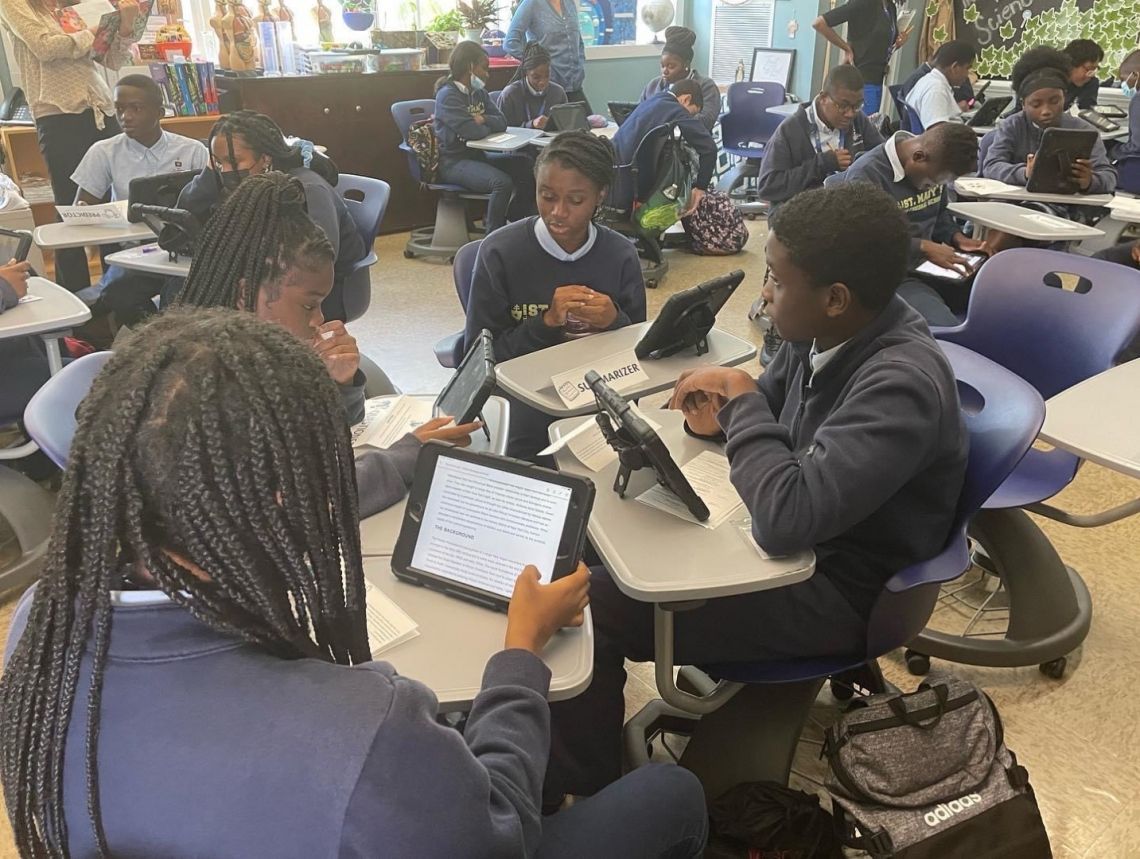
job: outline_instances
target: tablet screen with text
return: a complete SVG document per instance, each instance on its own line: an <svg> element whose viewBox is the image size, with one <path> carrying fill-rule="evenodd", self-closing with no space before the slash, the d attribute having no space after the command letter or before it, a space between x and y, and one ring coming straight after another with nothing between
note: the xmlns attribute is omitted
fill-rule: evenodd
<svg viewBox="0 0 1140 859"><path fill-rule="evenodd" d="M509 599L520 571L529 564L537 567L543 583L551 582L572 496L572 488L462 459L441 457L437 460L412 557L413 569Z"/></svg>

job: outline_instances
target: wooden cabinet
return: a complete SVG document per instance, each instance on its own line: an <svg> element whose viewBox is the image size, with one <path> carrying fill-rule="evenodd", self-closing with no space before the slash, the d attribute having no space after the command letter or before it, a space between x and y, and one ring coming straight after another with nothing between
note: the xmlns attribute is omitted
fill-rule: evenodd
<svg viewBox="0 0 1140 859"><path fill-rule="evenodd" d="M403 231L433 223L435 196L421 190L409 173L405 154L397 148L402 140L390 113L393 102L434 97L434 83L445 70L436 69L413 72L268 78L218 79L218 87L226 92L225 106L230 110L245 108L269 115L288 133L324 146L342 172L385 179L393 188L383 227L383 233ZM514 74L514 67L493 67L487 89L502 89Z"/></svg>

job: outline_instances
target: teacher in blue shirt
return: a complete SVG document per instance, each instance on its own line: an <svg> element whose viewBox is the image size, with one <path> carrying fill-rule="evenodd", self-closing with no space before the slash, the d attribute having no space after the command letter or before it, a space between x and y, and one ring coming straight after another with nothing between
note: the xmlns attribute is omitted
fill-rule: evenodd
<svg viewBox="0 0 1140 859"><path fill-rule="evenodd" d="M586 105L587 112L592 112L583 89L585 73L585 51L580 29L577 4L572 0L523 0L513 15L508 30L505 47L508 54L521 61L524 57L525 45L532 41L538 42L549 52L551 59L551 79L565 90L568 102L580 102Z"/></svg>

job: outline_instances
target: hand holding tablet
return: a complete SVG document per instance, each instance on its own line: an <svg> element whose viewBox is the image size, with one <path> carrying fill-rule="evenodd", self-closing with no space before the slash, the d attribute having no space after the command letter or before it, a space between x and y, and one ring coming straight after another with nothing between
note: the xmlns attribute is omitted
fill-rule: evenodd
<svg viewBox="0 0 1140 859"><path fill-rule="evenodd" d="M543 585L538 570L529 564L516 580L508 610L507 629L504 644L505 649L525 649L539 655L550 639L560 628L581 626L584 621L584 611L589 601L589 569L580 562L575 571L547 585Z"/></svg>

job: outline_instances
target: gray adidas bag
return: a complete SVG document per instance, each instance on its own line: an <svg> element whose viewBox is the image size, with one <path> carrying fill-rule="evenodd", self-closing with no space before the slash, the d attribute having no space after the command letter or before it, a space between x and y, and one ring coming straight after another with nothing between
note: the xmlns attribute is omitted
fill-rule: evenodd
<svg viewBox="0 0 1140 859"><path fill-rule="evenodd" d="M1052 855L1027 773L1004 744L1001 721L989 697L969 682L948 676L925 682L913 694L888 693L861 699L828 730L824 747L830 766L827 784L846 845L866 850L875 859L1046 859Z"/></svg>

